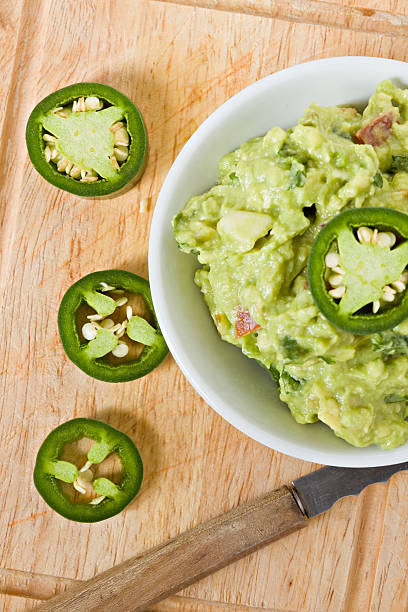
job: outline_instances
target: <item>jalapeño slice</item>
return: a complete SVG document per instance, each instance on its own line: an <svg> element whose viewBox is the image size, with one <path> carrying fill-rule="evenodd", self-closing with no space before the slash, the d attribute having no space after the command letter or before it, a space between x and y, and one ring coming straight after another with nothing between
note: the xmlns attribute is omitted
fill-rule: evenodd
<svg viewBox="0 0 408 612"><path fill-rule="evenodd" d="M139 110L129 98L112 87L98 83L77 83L61 89L44 98L33 110L28 121L26 131L26 140L29 156L35 168L47 181L55 186L84 198L111 198L120 195L132 187L143 174L147 159L147 136L145 126Z"/></svg>
<svg viewBox="0 0 408 612"><path fill-rule="evenodd" d="M144 376L158 366L168 353L168 349L159 327L154 310L148 281L138 275L122 270L106 270L92 273L82 278L69 288L62 299L58 314L58 324L59 332L64 349L70 360L90 376L106 382L125 382Z"/></svg>
<svg viewBox="0 0 408 612"><path fill-rule="evenodd" d="M308 278L310 290L316 304L324 316L339 329L356 334L370 334L394 327L408 317L408 293L406 289L408 278L408 215L392 209L378 207L353 209L345 211L336 216L321 229L312 246L308 262Z"/></svg>
<svg viewBox="0 0 408 612"><path fill-rule="evenodd" d="M65 518L80 522L94 522L104 520L117 514L134 499L140 488L143 476L143 464L138 450L132 439L125 434L106 424L97 420L85 418L77 418L61 424L49 434L39 449L34 470L34 483L38 491L48 505ZM65 446L86 437L94 442L87 455L85 465L81 466L62 459ZM106 477L94 478L93 468L101 463L112 453L116 453L121 463L121 482L116 484ZM70 483L80 494L78 503L74 503L62 488L62 483ZM88 488L93 492L87 497Z"/></svg>

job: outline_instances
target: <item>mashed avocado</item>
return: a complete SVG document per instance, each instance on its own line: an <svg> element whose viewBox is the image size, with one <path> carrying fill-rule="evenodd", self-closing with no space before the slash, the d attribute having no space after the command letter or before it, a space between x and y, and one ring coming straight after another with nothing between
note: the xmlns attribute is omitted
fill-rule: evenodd
<svg viewBox="0 0 408 612"><path fill-rule="evenodd" d="M175 236L181 251L196 254L202 266L196 273L195 281L202 291L220 335L269 370L280 389L280 396L298 423L324 422L340 437L357 447L376 443L386 450L402 445L408 438L408 321L384 333L359 336L341 331L329 323L315 305L307 285L306 266L311 245L322 225L343 209L367 206L384 206L408 213L408 90L400 90L388 80L379 85L362 114L350 107L322 107L312 103L296 126L287 131L275 126L264 136L250 140L220 160L218 183L207 192L192 198L174 220ZM251 322L245 334L237 333L239 324Z"/></svg>

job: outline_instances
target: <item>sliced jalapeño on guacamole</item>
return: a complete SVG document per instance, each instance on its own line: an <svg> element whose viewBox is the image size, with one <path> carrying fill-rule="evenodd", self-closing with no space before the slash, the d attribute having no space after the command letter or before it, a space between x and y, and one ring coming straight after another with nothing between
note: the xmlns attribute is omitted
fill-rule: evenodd
<svg viewBox="0 0 408 612"><path fill-rule="evenodd" d="M138 275L122 270L105 270L92 273L82 278L69 288L62 299L58 315L58 325L60 337L67 356L81 369L90 376L103 381L112 382L124 382L139 378L149 373L164 359L168 352L167 346L160 330L154 310L148 281Z"/></svg>
<svg viewBox="0 0 408 612"><path fill-rule="evenodd" d="M313 243L308 262L308 278L310 290L316 304L325 317L338 328L354 334L370 334L392 328L408 317L408 293L406 289L408 281L408 215L392 209L380 207L369 207L344 211L336 216L323 227Z"/></svg>
<svg viewBox="0 0 408 612"><path fill-rule="evenodd" d="M61 424L49 434L39 449L34 470L34 482L38 491L48 505L65 518L80 522L95 522L104 520L117 514L134 499L140 488L143 476L143 464L138 450L132 439L125 434L106 424L97 420L86 418L77 418ZM105 477L102 465L107 459L115 453L120 462L120 474L117 471L113 456L109 471L113 475L109 478ZM79 451L79 445L75 450L75 444L85 439L92 445L86 454Z"/></svg>
<svg viewBox="0 0 408 612"><path fill-rule="evenodd" d="M45 98L33 109L28 121L26 131L26 142L30 158L37 171L50 183L64 190L85 198L102 198L115 197L127 190L139 180L144 170L147 158L147 134L141 114L133 102L126 96L112 87L98 83L78 83L56 91Z"/></svg>

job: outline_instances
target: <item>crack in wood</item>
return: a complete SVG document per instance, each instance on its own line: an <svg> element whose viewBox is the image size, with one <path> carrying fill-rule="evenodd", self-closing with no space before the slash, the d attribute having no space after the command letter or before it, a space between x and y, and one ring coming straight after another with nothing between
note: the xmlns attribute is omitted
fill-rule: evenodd
<svg viewBox="0 0 408 612"><path fill-rule="evenodd" d="M81 582L81 581L69 578L12 569L0 568L0 594L45 601ZM224 611L245 612L293 612L295 611L259 607L248 605L206 600L188 596L177 595L167 598L163 603L153 607L150 612L172 611L176 612L182 608L185 612L196 612L199 606L200 612L220 612Z"/></svg>

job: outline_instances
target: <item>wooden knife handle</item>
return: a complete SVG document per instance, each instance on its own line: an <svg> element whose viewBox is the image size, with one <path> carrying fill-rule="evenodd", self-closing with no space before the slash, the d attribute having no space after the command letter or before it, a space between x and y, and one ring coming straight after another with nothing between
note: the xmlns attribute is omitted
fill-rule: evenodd
<svg viewBox="0 0 408 612"><path fill-rule="evenodd" d="M307 521L287 487L283 486L212 519L162 544L124 562L80 584L35 608L39 611L68 612L99 612L103 611L140 612L195 582L269 543L305 526Z"/></svg>

